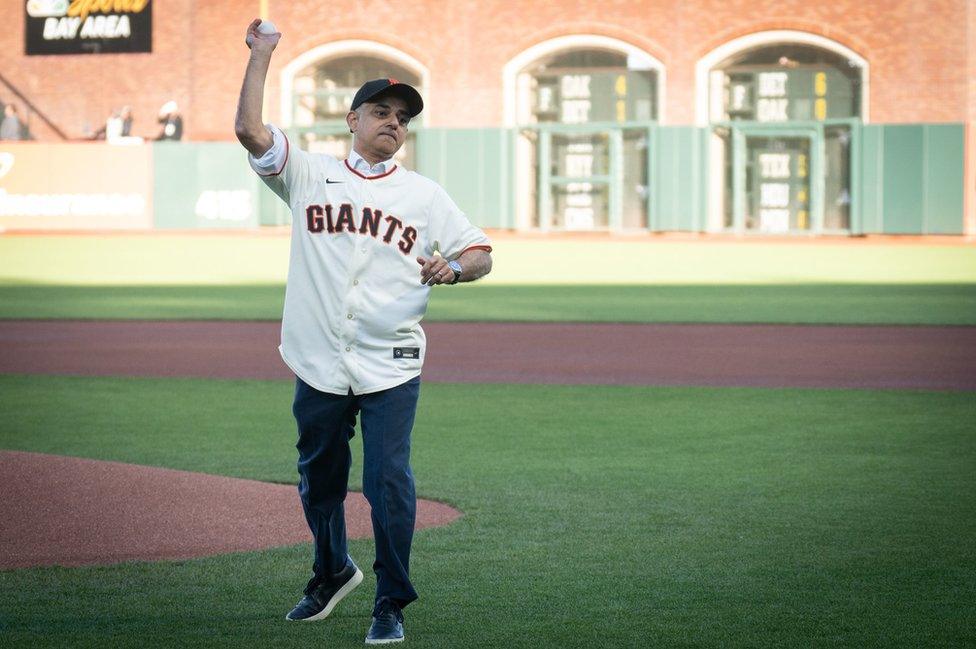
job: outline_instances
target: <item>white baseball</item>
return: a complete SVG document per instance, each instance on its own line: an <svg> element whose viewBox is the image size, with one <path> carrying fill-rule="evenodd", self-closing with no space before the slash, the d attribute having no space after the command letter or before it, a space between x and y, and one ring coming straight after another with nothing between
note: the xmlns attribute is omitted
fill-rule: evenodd
<svg viewBox="0 0 976 649"><path fill-rule="evenodd" d="M273 22L267 20L263 20L257 28L257 32L264 34L273 34L277 32L277 29Z"/></svg>

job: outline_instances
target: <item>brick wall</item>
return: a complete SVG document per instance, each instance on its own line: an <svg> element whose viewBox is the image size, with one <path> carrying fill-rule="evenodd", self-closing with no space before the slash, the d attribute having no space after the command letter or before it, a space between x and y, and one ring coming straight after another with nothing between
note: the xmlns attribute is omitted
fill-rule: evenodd
<svg viewBox="0 0 976 649"><path fill-rule="evenodd" d="M966 152L964 220L964 232L971 237L976 237L976 21L976 0L967 0L968 11L966 21L968 32L968 114Z"/></svg>
<svg viewBox="0 0 976 649"><path fill-rule="evenodd" d="M968 0L967 4L968 8L966 20L967 29L968 79L968 121L976 121L976 0Z"/></svg>
<svg viewBox="0 0 976 649"><path fill-rule="evenodd" d="M176 100L181 108L191 105L193 92L190 80L194 73L192 26L195 22L192 0L168 0L154 8L153 53L147 54L63 55L26 56L24 38L24 1L9 0L0 4L0 22L9 26L0 39L0 72L8 79L57 125L71 137L82 137L85 129L97 129L113 109L126 104L132 105L134 114L133 134L154 137L159 131L156 116L161 105L168 100ZM37 125L39 139L52 136L33 119L32 126ZM0 85L0 98L7 100L10 95L7 88ZM159 10L165 3L166 11Z"/></svg>
<svg viewBox="0 0 976 649"><path fill-rule="evenodd" d="M270 73L268 118L278 120L279 75L286 62L316 46L343 39L367 39L398 48L426 65L431 73L426 123L441 126L492 126L503 120L502 68L507 61L530 46L556 36L585 33L614 37L646 50L666 64L667 78L665 114L667 123L686 124L695 120L695 62L726 41L759 30L788 29L807 31L836 40L866 58L870 65L870 119L874 122L936 122L976 120L976 55L969 40L974 0L656 0L537 0L530 3L511 0L430 0L410 3L385 0L358 0L339 9L318 0L268 0L270 16L284 34ZM233 114L247 53L242 36L248 20L259 12L259 2L170 0L155 3L152 54L52 56L24 56L24 2L10 0L0 4L0 19L10 27L0 38L0 72L73 138L99 126L113 108L130 103L135 111L134 134L152 137L159 131L155 119L160 104L175 98L184 113L187 136L194 139L232 139ZM9 91L0 84L0 99L9 99ZM37 124L39 138L53 136Z"/></svg>

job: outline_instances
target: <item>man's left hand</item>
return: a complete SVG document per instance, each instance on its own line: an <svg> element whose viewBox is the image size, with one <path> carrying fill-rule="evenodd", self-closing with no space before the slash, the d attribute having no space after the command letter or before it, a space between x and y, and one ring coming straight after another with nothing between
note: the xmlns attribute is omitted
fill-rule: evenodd
<svg viewBox="0 0 976 649"><path fill-rule="evenodd" d="M428 258L418 256L417 261L421 266L420 274L421 276L421 283L431 286L439 284L451 284L454 280L454 271L449 268L446 259L438 255Z"/></svg>

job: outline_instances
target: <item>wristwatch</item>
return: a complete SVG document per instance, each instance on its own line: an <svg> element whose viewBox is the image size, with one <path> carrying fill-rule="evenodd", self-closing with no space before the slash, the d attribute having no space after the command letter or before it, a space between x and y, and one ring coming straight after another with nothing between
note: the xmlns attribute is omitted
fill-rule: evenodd
<svg viewBox="0 0 976 649"><path fill-rule="evenodd" d="M452 282L449 283L452 285L457 283L460 279L462 271L462 268L458 261L452 260L447 263L448 268L450 268L454 273L454 278Z"/></svg>

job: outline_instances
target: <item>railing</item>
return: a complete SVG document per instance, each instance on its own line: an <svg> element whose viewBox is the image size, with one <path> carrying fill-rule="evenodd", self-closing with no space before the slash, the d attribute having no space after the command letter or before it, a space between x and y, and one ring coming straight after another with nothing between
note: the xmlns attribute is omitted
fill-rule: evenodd
<svg viewBox="0 0 976 649"><path fill-rule="evenodd" d="M644 165L650 169L653 155L653 131L658 125L653 121L636 121L632 122L594 122L582 124L541 123L521 125L517 129L522 132L534 132L537 139L536 209L538 216L538 229L544 232L554 229L554 213L550 188L554 186L575 187L589 191L593 186L605 187L607 192L607 226L594 228L623 231L623 136L625 131L641 131L645 133L646 143ZM606 136L608 144L608 164L605 173L595 173L584 176L569 175L563 176L552 173L553 135L583 135ZM650 221L650 204L645 198L643 206L645 223Z"/></svg>
<svg viewBox="0 0 976 649"><path fill-rule="evenodd" d="M709 125L710 132L723 129L727 131L732 149L729 153L733 156L732 204L733 224L724 231L745 234L744 217L746 210L746 138L752 136L765 137L810 138L810 167L807 175L810 193L810 227L801 229L791 229L783 234L804 235L838 234L845 235L861 232L863 227L861 215L862 187L856 174L861 167L861 120L857 118L833 118L824 120L773 122L742 120L714 122ZM851 137L848 155L848 169L849 209L847 226L839 229L824 227L826 190L825 186L827 161L825 148L826 130L831 127L844 127L848 129Z"/></svg>
<svg viewBox="0 0 976 649"><path fill-rule="evenodd" d="M63 140L67 140L70 138L49 118L14 85L0 73L0 82L19 100L27 107L28 113L26 121L28 127L30 122L29 115L35 115L50 129L59 137Z"/></svg>

